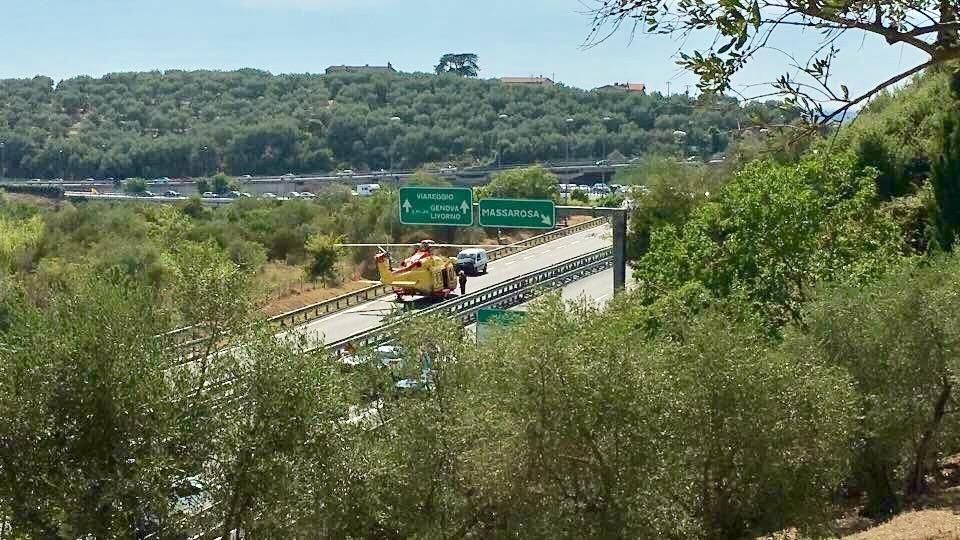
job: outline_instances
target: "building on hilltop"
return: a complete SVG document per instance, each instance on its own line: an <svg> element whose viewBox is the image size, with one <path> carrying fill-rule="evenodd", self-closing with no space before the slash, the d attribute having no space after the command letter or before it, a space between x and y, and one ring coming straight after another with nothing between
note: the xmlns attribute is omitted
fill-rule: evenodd
<svg viewBox="0 0 960 540"><path fill-rule="evenodd" d="M628 83L614 83L599 87L595 90L606 91L618 91L632 93L645 94L645 83Z"/></svg>
<svg viewBox="0 0 960 540"><path fill-rule="evenodd" d="M369 64L362 66L349 66L345 65L333 66L329 66L325 71L326 74L341 73L381 73L396 74L397 71L389 61L386 66L370 66Z"/></svg>
<svg viewBox="0 0 960 540"><path fill-rule="evenodd" d="M549 78L539 76L541 77L501 77L499 80L502 84L518 86L551 86L555 84L554 81Z"/></svg>

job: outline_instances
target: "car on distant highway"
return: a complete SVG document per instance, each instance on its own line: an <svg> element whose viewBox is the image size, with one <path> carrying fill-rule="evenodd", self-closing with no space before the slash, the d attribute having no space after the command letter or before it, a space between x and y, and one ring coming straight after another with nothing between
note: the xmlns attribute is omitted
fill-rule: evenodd
<svg viewBox="0 0 960 540"><path fill-rule="evenodd" d="M227 197L230 198L246 198L250 197L250 194L243 192L235 190L233 190L228 192Z"/></svg>
<svg viewBox="0 0 960 540"><path fill-rule="evenodd" d="M355 194L361 197L367 197L371 196L380 190L381 186L378 184L359 184L356 189Z"/></svg>
<svg viewBox="0 0 960 540"><path fill-rule="evenodd" d="M246 174L239 177L239 180L246 182L252 180L252 176L248 174Z"/></svg>
<svg viewBox="0 0 960 540"><path fill-rule="evenodd" d="M301 193L295 191L291 191L288 195L288 198L292 199L296 199L301 197Z"/></svg>
<svg viewBox="0 0 960 540"><path fill-rule="evenodd" d="M300 194L300 198L311 199L316 198L315 194L311 192L301 192Z"/></svg>
<svg viewBox="0 0 960 540"><path fill-rule="evenodd" d="M387 171L381 168L382 169L380 169L376 171L371 171L371 174L376 177L380 177L385 176L389 173Z"/></svg>
<svg viewBox="0 0 960 540"><path fill-rule="evenodd" d="M151 191L149 190L145 190L141 192L140 191L139 196L144 197L153 197L157 196Z"/></svg>
<svg viewBox="0 0 960 540"><path fill-rule="evenodd" d="M610 164L609 160L603 159L596 162L595 165L596 166L600 167L601 166L607 166Z"/></svg>
<svg viewBox="0 0 960 540"><path fill-rule="evenodd" d="M277 195L273 193L263 193L260 197L264 199L276 199Z"/></svg>
<svg viewBox="0 0 960 540"><path fill-rule="evenodd" d="M288 173L283 175L279 178L282 180L293 180L297 177L292 173Z"/></svg>
<svg viewBox="0 0 960 540"><path fill-rule="evenodd" d="M164 193L165 198L166 197L180 197L181 195L180 193L174 190L169 190Z"/></svg>
<svg viewBox="0 0 960 540"><path fill-rule="evenodd" d="M349 177L354 175L354 171L351 169L345 169L337 172L337 176L340 177Z"/></svg>
<svg viewBox="0 0 960 540"><path fill-rule="evenodd" d="M456 166L450 165L449 164L445 166L440 168L440 173L443 174L450 174L454 173L458 170Z"/></svg>
<svg viewBox="0 0 960 540"><path fill-rule="evenodd" d="M596 183L592 186L591 191L592 193L597 194L603 195L610 194L612 191L611 187L604 183Z"/></svg>
<svg viewBox="0 0 960 540"><path fill-rule="evenodd" d="M92 178L87 178L82 181L84 182L96 182L96 179Z"/></svg>
<svg viewBox="0 0 960 540"><path fill-rule="evenodd" d="M458 272L462 270L466 273L476 275L486 273L489 262L489 257L485 249L479 248L470 248L462 250L458 253L455 267Z"/></svg>
<svg viewBox="0 0 960 540"><path fill-rule="evenodd" d="M202 193L202 198L217 198L219 197L216 193L207 191Z"/></svg>

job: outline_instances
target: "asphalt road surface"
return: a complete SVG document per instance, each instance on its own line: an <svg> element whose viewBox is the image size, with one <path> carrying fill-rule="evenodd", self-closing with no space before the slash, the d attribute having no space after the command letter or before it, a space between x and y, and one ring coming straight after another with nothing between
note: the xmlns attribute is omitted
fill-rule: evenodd
<svg viewBox="0 0 960 540"><path fill-rule="evenodd" d="M611 245L612 237L609 225L589 229L518 253L490 263L487 274L468 278L467 293L484 288L604 247ZM398 307L392 295L383 299L371 301L300 326L295 331L304 333L314 343L329 343L381 325L383 319ZM583 281L593 283L593 287L601 287L602 279L592 276ZM604 272L598 275L606 275L612 293L612 272Z"/></svg>

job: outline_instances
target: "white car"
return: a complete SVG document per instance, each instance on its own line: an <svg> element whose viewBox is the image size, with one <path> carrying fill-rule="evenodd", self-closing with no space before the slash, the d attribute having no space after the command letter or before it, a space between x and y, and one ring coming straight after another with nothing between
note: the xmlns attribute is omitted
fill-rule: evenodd
<svg viewBox="0 0 960 540"><path fill-rule="evenodd" d="M299 198L301 197L301 193L295 191L291 191L288 195L288 198L294 199Z"/></svg>
<svg viewBox="0 0 960 540"><path fill-rule="evenodd" d="M607 184L601 183L595 183L592 187L591 192L597 194L609 194L613 191L611 189Z"/></svg>
<svg viewBox="0 0 960 540"><path fill-rule="evenodd" d="M218 194L211 192L207 191L202 193L202 198L219 198Z"/></svg>
<svg viewBox="0 0 960 540"><path fill-rule="evenodd" d="M337 176L340 177L350 177L354 175L354 171L351 169L344 169L346 170L341 170L337 172Z"/></svg>
<svg viewBox="0 0 960 540"><path fill-rule="evenodd" d="M443 174L449 174L454 173L458 170L456 166L448 165L440 168L440 173Z"/></svg>
<svg viewBox="0 0 960 540"><path fill-rule="evenodd" d="M300 194L300 198L311 199L316 198L315 194L311 192L301 192Z"/></svg>
<svg viewBox="0 0 960 540"><path fill-rule="evenodd" d="M371 352L350 353L342 350L337 360L343 370L351 370L374 361L373 365L378 368L393 370L397 370L402 366L403 360L402 348L394 345L381 345Z"/></svg>
<svg viewBox="0 0 960 540"><path fill-rule="evenodd" d="M288 173L281 176L280 179L286 181L290 181L295 179L296 177L293 173Z"/></svg>
<svg viewBox="0 0 960 540"><path fill-rule="evenodd" d="M420 378L408 378L397 381L394 385L394 392L398 395L408 393L414 393L423 390L431 391L433 387L433 371L427 367L421 370Z"/></svg>
<svg viewBox="0 0 960 540"><path fill-rule="evenodd" d="M276 199L277 196L273 193L268 193L270 192L266 193L261 194L261 198L266 199Z"/></svg>

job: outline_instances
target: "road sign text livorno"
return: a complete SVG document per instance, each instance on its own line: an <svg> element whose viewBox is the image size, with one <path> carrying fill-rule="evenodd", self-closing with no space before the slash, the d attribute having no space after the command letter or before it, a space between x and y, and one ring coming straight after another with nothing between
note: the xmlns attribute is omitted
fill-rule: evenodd
<svg viewBox="0 0 960 540"><path fill-rule="evenodd" d="M428 225L469 226L473 224L472 191L468 188L434 187L401 187L399 191L400 223L410 225Z"/></svg>
<svg viewBox="0 0 960 540"><path fill-rule="evenodd" d="M479 204L479 222L481 226L488 227L511 228L552 229L555 225L555 207L553 202L549 200L507 199L482 199Z"/></svg>

